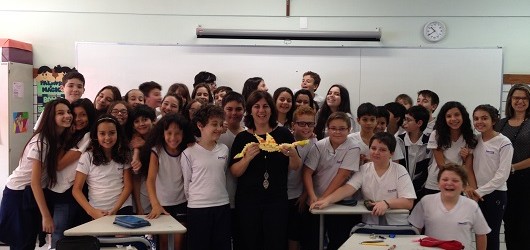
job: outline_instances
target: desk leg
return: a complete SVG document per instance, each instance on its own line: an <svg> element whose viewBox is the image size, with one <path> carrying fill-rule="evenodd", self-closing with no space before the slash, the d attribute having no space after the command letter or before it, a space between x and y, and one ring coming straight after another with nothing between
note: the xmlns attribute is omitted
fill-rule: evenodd
<svg viewBox="0 0 530 250"><path fill-rule="evenodd" d="M169 235L168 233L168 250L174 250L174 234L170 233Z"/></svg>
<svg viewBox="0 0 530 250"><path fill-rule="evenodd" d="M324 214L320 214L319 231L319 250L323 250L324 248L324 218Z"/></svg>

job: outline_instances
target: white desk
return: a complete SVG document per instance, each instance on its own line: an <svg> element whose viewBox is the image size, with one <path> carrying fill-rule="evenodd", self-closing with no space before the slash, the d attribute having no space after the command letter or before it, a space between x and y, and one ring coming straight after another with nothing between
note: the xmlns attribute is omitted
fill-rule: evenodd
<svg viewBox="0 0 530 250"><path fill-rule="evenodd" d="M323 209L315 209L311 210L311 213L320 215L319 236L319 249L321 250L323 249L324 229L324 215L333 215L356 214L369 214L372 212L364 206L364 201L360 200L356 206L347 206L343 205L333 204ZM409 210L405 209L390 209L386 211L386 214L405 213L409 214Z"/></svg>
<svg viewBox="0 0 530 250"><path fill-rule="evenodd" d="M360 243L364 241L371 240L369 234L352 234L348 240L338 249L341 250L349 250L353 249L360 250L375 250L379 249L384 250L389 249L391 245L396 245L396 250L401 250L399 249L408 250L425 250L440 249L436 247L426 247L420 246L420 242L416 241L427 236L423 235L396 235L395 238L389 238L388 235L381 235L387 238L382 243L389 245L387 246L360 245Z"/></svg>
<svg viewBox="0 0 530 250"><path fill-rule="evenodd" d="M90 235L94 236L113 235L134 235L157 234L168 234L168 250L174 250L174 233L185 233L187 229L170 215L162 215L156 219L146 219L152 224L149 226L133 229L127 228L113 224L116 215L111 216L105 216L73 228L64 231L64 236L77 236ZM140 217L145 218L145 216L137 216Z"/></svg>

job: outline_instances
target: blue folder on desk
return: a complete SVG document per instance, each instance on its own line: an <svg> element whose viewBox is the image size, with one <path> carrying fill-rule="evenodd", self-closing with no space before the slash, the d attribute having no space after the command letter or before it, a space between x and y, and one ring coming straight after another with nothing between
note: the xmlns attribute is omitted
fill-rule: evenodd
<svg viewBox="0 0 530 250"><path fill-rule="evenodd" d="M138 228L142 227L149 226L151 225L149 221L145 220L145 219L130 215L126 215L124 216L116 216L116 217L113 223L127 228Z"/></svg>

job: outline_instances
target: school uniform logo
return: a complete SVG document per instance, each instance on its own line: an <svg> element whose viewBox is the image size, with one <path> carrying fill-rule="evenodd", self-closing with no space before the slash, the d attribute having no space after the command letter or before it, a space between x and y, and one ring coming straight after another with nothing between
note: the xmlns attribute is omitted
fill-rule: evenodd
<svg viewBox="0 0 530 250"><path fill-rule="evenodd" d="M392 193L397 192L397 189L391 189L386 191L389 193Z"/></svg>
<svg viewBox="0 0 530 250"><path fill-rule="evenodd" d="M486 150L486 153L489 154L493 154L496 153L492 150Z"/></svg>
<svg viewBox="0 0 530 250"><path fill-rule="evenodd" d="M226 160L227 159L227 155L222 155L224 156L218 156L218 160Z"/></svg>

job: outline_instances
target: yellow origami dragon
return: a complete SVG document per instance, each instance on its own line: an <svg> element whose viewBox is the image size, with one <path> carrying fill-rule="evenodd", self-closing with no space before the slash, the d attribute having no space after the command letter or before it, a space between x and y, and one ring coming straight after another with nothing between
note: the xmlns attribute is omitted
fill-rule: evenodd
<svg viewBox="0 0 530 250"><path fill-rule="evenodd" d="M279 145L277 143L273 137L268 133L267 133L265 139L255 134L254 135L258 141L259 143L259 148L262 150L269 152L279 152L281 148L286 146L292 148L296 147L297 146L304 146L308 144L309 140L308 139L294 142L292 143L283 143ZM242 158L246 152L247 148L252 145L256 143L254 142L250 142L245 145L241 152L237 154L234 158L235 159Z"/></svg>

